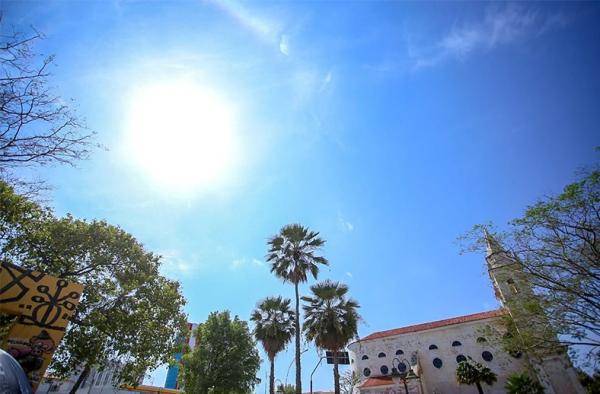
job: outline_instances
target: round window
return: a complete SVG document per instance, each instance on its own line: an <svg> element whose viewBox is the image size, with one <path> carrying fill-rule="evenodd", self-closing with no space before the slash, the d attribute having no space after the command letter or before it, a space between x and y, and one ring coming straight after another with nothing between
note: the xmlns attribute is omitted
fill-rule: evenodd
<svg viewBox="0 0 600 394"><path fill-rule="evenodd" d="M389 371L387 366L383 365L384 366L381 366L380 370L382 375L387 375Z"/></svg>
<svg viewBox="0 0 600 394"><path fill-rule="evenodd" d="M485 361L490 362L493 360L493 355L489 351L485 351L482 353L482 357Z"/></svg>
<svg viewBox="0 0 600 394"><path fill-rule="evenodd" d="M462 345L460 341L453 341L452 344L453 347L461 346Z"/></svg>
<svg viewBox="0 0 600 394"><path fill-rule="evenodd" d="M370 358L366 355L363 355L361 359L364 360L366 360Z"/></svg>
<svg viewBox="0 0 600 394"><path fill-rule="evenodd" d="M371 373L370 369L369 368L365 368L363 371L363 373L365 377L369 377Z"/></svg>
<svg viewBox="0 0 600 394"><path fill-rule="evenodd" d="M478 337L477 340L478 343L483 343L487 342L486 338L482 337Z"/></svg>
<svg viewBox="0 0 600 394"><path fill-rule="evenodd" d="M404 354L403 350L400 350L400 349L396 351L395 354L398 355L402 355Z"/></svg>
<svg viewBox="0 0 600 394"><path fill-rule="evenodd" d="M386 354L382 352L381 351L378 355L379 358L383 358L386 357Z"/></svg>
<svg viewBox="0 0 600 394"><path fill-rule="evenodd" d="M401 363L398 364L398 367L397 367L400 373L404 373L407 369L407 368L406 364L401 362Z"/></svg>
<svg viewBox="0 0 600 394"><path fill-rule="evenodd" d="M437 345L433 344L429 346L429 350L433 350L438 349Z"/></svg>
<svg viewBox="0 0 600 394"><path fill-rule="evenodd" d="M433 364L437 369L438 367L438 369L442 367L443 363L441 359L440 358L436 358L433 360Z"/></svg>
<svg viewBox="0 0 600 394"><path fill-rule="evenodd" d="M457 364L458 363L462 362L467 361L467 358L463 355L461 354L456 357Z"/></svg>

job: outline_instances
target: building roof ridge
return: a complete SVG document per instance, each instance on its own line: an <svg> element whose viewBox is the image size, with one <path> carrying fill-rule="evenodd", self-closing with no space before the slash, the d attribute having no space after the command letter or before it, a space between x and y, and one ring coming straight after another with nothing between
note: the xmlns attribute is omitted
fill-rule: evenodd
<svg viewBox="0 0 600 394"><path fill-rule="evenodd" d="M375 332L359 340L358 342L409 333L423 331L437 328L451 325L480 320L488 318L501 316L506 314L506 311L502 308L494 310L465 315L429 322L406 326L398 328Z"/></svg>

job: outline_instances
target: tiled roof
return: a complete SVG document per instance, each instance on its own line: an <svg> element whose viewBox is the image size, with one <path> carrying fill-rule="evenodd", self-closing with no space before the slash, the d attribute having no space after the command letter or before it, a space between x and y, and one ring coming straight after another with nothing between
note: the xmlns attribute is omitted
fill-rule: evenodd
<svg viewBox="0 0 600 394"><path fill-rule="evenodd" d="M381 377L372 377L367 379L360 387L363 388L380 386L389 385L393 384L393 381L391 377L387 376L383 376Z"/></svg>
<svg viewBox="0 0 600 394"><path fill-rule="evenodd" d="M441 327L457 324L485 319L489 318L502 316L506 314L506 312L503 308L496 310L467 315L431 322L414 325L383 331L373 333L361 339L361 341L377 339L385 337L428 330Z"/></svg>

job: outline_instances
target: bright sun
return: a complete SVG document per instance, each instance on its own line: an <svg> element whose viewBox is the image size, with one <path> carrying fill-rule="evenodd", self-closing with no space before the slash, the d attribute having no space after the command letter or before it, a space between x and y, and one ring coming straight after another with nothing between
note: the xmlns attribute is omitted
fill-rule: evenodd
<svg viewBox="0 0 600 394"><path fill-rule="evenodd" d="M234 121L230 108L221 97L193 82L183 80L151 84L137 90L132 96L126 122L127 153L146 175L150 177L161 186L180 191L189 191L201 186L212 185L223 178L232 164L233 156L233 145Z"/></svg>

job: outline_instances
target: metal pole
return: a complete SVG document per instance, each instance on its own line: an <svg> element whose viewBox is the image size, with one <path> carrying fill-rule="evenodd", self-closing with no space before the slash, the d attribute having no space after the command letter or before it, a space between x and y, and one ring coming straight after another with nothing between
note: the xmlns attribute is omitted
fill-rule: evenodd
<svg viewBox="0 0 600 394"><path fill-rule="evenodd" d="M321 356L323 357L320 357L319 361L313 370L310 376L310 394L313 394L313 386L312 381L313 375L316 370L324 358L326 358L326 356Z"/></svg>

